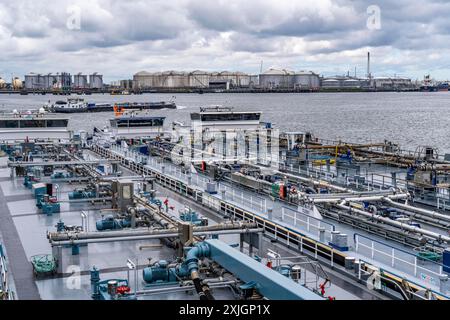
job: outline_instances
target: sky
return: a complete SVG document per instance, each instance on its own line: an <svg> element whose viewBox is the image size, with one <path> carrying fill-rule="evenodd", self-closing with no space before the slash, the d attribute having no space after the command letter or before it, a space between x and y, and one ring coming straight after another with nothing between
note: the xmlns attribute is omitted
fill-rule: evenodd
<svg viewBox="0 0 450 320"><path fill-rule="evenodd" d="M369 0L203 0L52 0L0 0L0 77L10 79L12 75L22 77L27 73L82 72L88 74L95 72L103 73L105 82L122 79L131 79L133 74L141 70L152 71L175 70L240 71L255 74L272 67L298 71L311 70L325 76L350 73L362 77L366 75L366 52L371 51L371 71L374 76L404 76L422 80L425 73L443 81L450 78L450 0Z"/></svg>

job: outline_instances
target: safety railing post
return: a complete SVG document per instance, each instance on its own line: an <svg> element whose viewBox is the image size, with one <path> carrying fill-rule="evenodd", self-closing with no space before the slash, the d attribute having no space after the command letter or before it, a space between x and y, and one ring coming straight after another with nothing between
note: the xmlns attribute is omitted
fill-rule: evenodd
<svg viewBox="0 0 450 320"><path fill-rule="evenodd" d="M414 276L417 276L417 257L414 257Z"/></svg>
<svg viewBox="0 0 450 320"><path fill-rule="evenodd" d="M374 258L374 243L375 242L371 241L371 255L372 261Z"/></svg>
<svg viewBox="0 0 450 320"><path fill-rule="evenodd" d="M334 266L334 249L332 249L331 252L331 261L330 261L332 269Z"/></svg>
<svg viewBox="0 0 450 320"><path fill-rule="evenodd" d="M316 241L315 244L315 256L314 254L316 260L318 257L318 245Z"/></svg>
<svg viewBox="0 0 450 320"><path fill-rule="evenodd" d="M359 262L358 265L358 279L361 280L361 274L362 264L361 260L357 261Z"/></svg>

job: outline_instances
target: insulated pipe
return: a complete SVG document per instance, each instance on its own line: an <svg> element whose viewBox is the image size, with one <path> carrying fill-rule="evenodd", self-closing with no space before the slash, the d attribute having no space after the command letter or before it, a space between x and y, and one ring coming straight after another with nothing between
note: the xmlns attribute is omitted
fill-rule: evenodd
<svg viewBox="0 0 450 320"><path fill-rule="evenodd" d="M445 221L435 219L431 217L422 215L420 214L404 210L405 209L401 209L400 208L399 213L404 214L414 219L423 220L421 221L427 222L431 224L438 225L438 227L444 228L448 229L450 227L450 223Z"/></svg>
<svg viewBox="0 0 450 320"><path fill-rule="evenodd" d="M170 233L176 233L178 236L178 228L174 228L159 230L150 230L145 228L142 230L137 229L129 230L112 231L94 232L77 232L57 233L59 232L48 233L47 238L53 241L75 240L88 239L110 238L129 237L147 236L154 235L162 235ZM231 231L240 230L237 233L253 230L259 230L256 223L225 223L212 226L194 226L193 229L194 234L207 234L217 231Z"/></svg>
<svg viewBox="0 0 450 320"><path fill-rule="evenodd" d="M279 171L274 172L292 178L301 180L301 181L313 183L315 185L322 185L335 190L342 192L352 193L353 194L358 192L356 191L342 187L335 185L331 184L328 182L323 182L316 180L312 178L308 178L302 177Z"/></svg>
<svg viewBox="0 0 450 320"><path fill-rule="evenodd" d="M439 241L450 243L450 237L420 228L416 227L380 216L375 215L359 209L354 208L344 205L345 201L341 202L343 203L336 204L337 207L348 211L352 211L356 213L389 225L397 227L417 234L422 234Z"/></svg>
<svg viewBox="0 0 450 320"><path fill-rule="evenodd" d="M367 196L388 195L392 195L394 190L390 189L388 190L379 190L363 191L359 191L355 194L356 193L343 193L323 194L318 194L310 195L311 198L325 198L342 197L355 197L356 195L361 196ZM401 194L400 190L398 194Z"/></svg>
<svg viewBox="0 0 450 320"><path fill-rule="evenodd" d="M409 211L415 212L419 214L443 221L450 222L450 216L448 215L441 214L437 212L412 206L393 201L392 199L388 198L384 198L383 201L384 201L395 207L403 209Z"/></svg>
<svg viewBox="0 0 450 320"><path fill-rule="evenodd" d="M82 239L62 240L50 240L51 246L73 245L76 244L101 243L123 241L132 241L147 240L156 239L175 238L179 236L179 232L173 233L168 232L164 233L152 234L147 235L137 236L110 237L98 238L86 238ZM261 228L256 229L247 229L227 230L207 231L193 232L193 236L214 235L241 234L256 233L260 233L265 230ZM104 233L103 231L98 233Z"/></svg>
<svg viewBox="0 0 450 320"><path fill-rule="evenodd" d="M92 202L96 202L111 201L112 199L112 197L103 197L99 198L87 198L68 200L60 200L57 202L64 203L77 203Z"/></svg>
<svg viewBox="0 0 450 320"><path fill-rule="evenodd" d="M340 202L343 200L347 202L350 201L378 201L386 199L404 199L408 197L408 194L395 194L397 195L393 195L385 196L386 195L370 196L351 197L347 198L346 197L334 198L326 198L310 199L315 203L327 203Z"/></svg>
<svg viewBox="0 0 450 320"><path fill-rule="evenodd" d="M163 288L154 288L149 290L145 290L137 291L136 294L139 295L147 295L163 293L178 292L196 289L194 285L189 285L187 286L175 286ZM232 285L234 285L238 282L234 280L230 280L228 281L212 282L208 282L209 287L212 288L219 288L226 287Z"/></svg>

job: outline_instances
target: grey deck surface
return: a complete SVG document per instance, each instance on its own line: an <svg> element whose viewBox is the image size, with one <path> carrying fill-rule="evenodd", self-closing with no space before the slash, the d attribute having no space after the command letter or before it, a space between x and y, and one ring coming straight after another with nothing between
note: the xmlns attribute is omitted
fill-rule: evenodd
<svg viewBox="0 0 450 320"><path fill-rule="evenodd" d="M31 264L27 258L18 233L14 223L9 209L7 205L7 201L0 187L0 231L2 235L6 249L8 253L8 257L10 268L14 276L15 285L19 299L28 300L35 300L40 299L40 295L34 280L33 272Z"/></svg>

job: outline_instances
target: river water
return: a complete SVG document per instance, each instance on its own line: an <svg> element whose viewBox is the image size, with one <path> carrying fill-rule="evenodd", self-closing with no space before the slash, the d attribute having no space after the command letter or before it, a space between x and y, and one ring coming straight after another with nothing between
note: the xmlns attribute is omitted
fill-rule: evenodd
<svg viewBox="0 0 450 320"><path fill-rule="evenodd" d="M359 142L381 142L386 139L400 144L402 148L413 150L419 146L428 145L439 148L439 153L450 153L450 92L441 92L425 93L419 92L407 93L388 92L384 93L322 93L300 94L296 93L238 94L222 93L200 94L151 94L120 96L103 94L80 96L91 102L144 102L169 100L174 99L179 110L154 110L154 116L167 116L166 125L170 126L173 121L189 122L189 114L203 106L219 105L233 107L237 110L263 111L262 121L272 122L274 126L284 131L311 131L316 137ZM0 110L22 110L38 108L46 102L66 99L67 96L41 95L12 95L0 94ZM112 116L112 112L104 113L78 114L70 115L71 120L69 126L76 130L90 130L95 126L103 127Z"/></svg>

